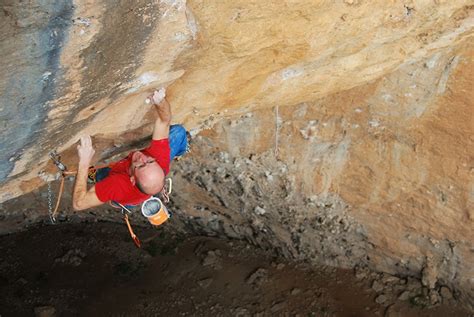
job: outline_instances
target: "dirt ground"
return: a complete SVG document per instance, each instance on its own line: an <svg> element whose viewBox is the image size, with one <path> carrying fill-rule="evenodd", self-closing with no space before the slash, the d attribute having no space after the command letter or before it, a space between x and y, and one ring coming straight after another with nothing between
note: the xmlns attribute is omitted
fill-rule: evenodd
<svg viewBox="0 0 474 317"><path fill-rule="evenodd" d="M380 303L380 296L374 289L374 282L369 276L382 276L378 273L369 272L363 273L326 267L311 267L302 263L290 263L240 241L225 241L207 237L182 238L174 236L159 229L136 228L136 232L142 239L143 245L140 250L132 244L125 225L102 222L94 223L49 225L36 227L24 232L0 236L0 250L2 257L0 268L0 316L126 316L470 316L469 312L457 306L454 300L434 307L426 307L413 300L398 300ZM406 285L402 278L384 276L386 280L392 280Z"/></svg>

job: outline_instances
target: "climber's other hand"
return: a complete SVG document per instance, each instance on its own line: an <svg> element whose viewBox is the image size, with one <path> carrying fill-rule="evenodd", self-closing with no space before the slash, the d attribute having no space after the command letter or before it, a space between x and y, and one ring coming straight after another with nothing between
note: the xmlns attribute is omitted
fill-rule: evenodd
<svg viewBox="0 0 474 317"><path fill-rule="evenodd" d="M80 143L77 147L78 154L79 158L79 164L88 167L95 153L95 150L93 149L91 137L89 135L83 136L81 136Z"/></svg>

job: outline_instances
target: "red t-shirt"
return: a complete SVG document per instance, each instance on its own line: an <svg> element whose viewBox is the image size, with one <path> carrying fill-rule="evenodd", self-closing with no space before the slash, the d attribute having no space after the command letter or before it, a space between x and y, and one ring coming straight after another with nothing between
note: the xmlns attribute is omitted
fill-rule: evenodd
<svg viewBox="0 0 474 317"><path fill-rule="evenodd" d="M112 200L120 203L124 205L137 205L149 198L150 196L139 191L137 187L131 183L129 172L131 161L132 151L127 157L117 162L110 164L111 171L106 178L96 183L95 188L96 194L100 201L105 202ZM152 140L151 145L147 148L140 151L145 154L155 158L157 162L164 171L165 175L169 172L170 158L170 153L169 140L167 139L156 140Z"/></svg>

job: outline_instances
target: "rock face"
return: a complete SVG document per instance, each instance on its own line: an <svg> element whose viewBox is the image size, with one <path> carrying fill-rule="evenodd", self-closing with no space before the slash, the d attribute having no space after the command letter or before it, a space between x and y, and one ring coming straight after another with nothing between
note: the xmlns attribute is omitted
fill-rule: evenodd
<svg viewBox="0 0 474 317"><path fill-rule="evenodd" d="M48 151L56 149L71 167L76 162L75 143L81 133L92 134L99 161L132 148L149 136L154 112L144 102L145 96L156 87L166 86L175 121L183 123L196 135L192 154L173 166L176 190L173 199L177 227L195 232L243 238L284 255L339 266L368 265L394 274L423 276L427 288L445 285L474 295L473 253L474 219L472 195L473 119L473 45L474 3L467 1L397 1L375 4L370 1L196 1L172 0L132 2L104 0L100 1L30 1L28 5L4 0L1 12L0 108L2 143L0 161L2 220L14 215L21 194L44 192L45 180L55 179L55 169L48 160Z"/></svg>

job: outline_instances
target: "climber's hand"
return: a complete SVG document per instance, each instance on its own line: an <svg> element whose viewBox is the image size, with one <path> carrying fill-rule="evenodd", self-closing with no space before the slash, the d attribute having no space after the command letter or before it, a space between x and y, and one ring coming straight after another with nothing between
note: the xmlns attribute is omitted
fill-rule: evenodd
<svg viewBox="0 0 474 317"><path fill-rule="evenodd" d="M88 135L81 137L81 141L80 139L81 144L77 146L77 148L79 159L79 165L86 167L89 167L91 161L95 152L95 151L92 146L92 141L90 136Z"/></svg>
<svg viewBox="0 0 474 317"><path fill-rule="evenodd" d="M155 90L154 93L147 98L147 101L150 102L155 105L159 105L165 98L166 96L166 92L165 88L160 88L159 90Z"/></svg>

